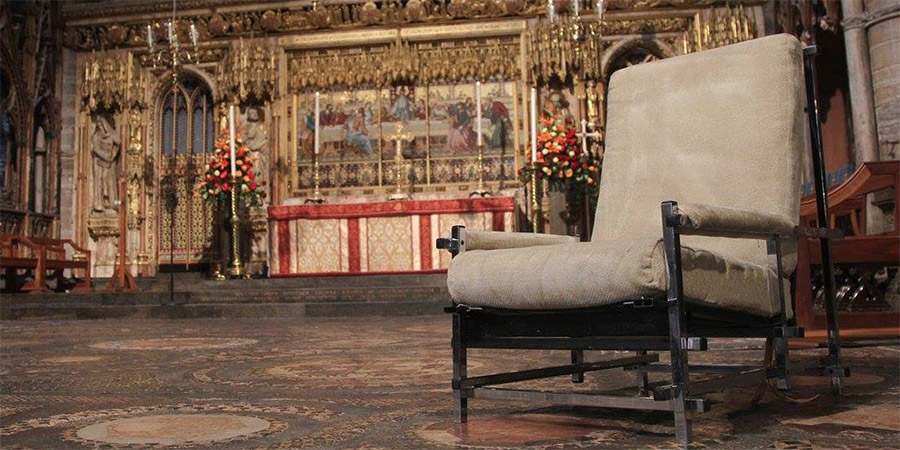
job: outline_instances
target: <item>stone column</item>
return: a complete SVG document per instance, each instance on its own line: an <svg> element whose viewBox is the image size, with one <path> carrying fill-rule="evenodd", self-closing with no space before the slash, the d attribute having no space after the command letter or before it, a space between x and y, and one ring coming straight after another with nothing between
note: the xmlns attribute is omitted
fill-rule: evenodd
<svg viewBox="0 0 900 450"><path fill-rule="evenodd" d="M78 103L77 94L77 64L75 52L64 48L61 53L62 74L61 109L61 117L60 144L59 149L61 170L59 183L60 187L59 193L60 237L64 239L77 239L76 232L76 216L75 199L76 171L77 123L76 118L78 113L77 108Z"/></svg>
<svg viewBox="0 0 900 450"><path fill-rule="evenodd" d="M880 149L879 156L880 160L897 159L900 154L898 143L900 136L900 3L895 0L866 0L867 23L874 105L875 114L877 122L877 136Z"/></svg>
<svg viewBox="0 0 900 450"><path fill-rule="evenodd" d="M854 152L856 163L878 160L878 152L872 83L868 39L866 28L866 19L862 0L846 0L841 2L847 59L850 96L853 127Z"/></svg>

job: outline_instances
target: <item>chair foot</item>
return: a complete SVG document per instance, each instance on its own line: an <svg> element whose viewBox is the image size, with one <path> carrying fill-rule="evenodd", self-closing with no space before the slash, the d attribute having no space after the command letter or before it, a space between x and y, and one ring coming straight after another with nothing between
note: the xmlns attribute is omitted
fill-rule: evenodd
<svg viewBox="0 0 900 450"><path fill-rule="evenodd" d="M680 412L678 407L676 405L676 410L674 414L674 419L676 442L679 448L687 449L691 441L692 434L691 425L691 421L688 419L686 411L684 409L683 399L677 399L674 401L682 403L681 404Z"/></svg>
<svg viewBox="0 0 900 450"><path fill-rule="evenodd" d="M467 422L467 399L462 396L463 395L459 390L455 390L454 393L455 398L454 413L454 423L462 424Z"/></svg>

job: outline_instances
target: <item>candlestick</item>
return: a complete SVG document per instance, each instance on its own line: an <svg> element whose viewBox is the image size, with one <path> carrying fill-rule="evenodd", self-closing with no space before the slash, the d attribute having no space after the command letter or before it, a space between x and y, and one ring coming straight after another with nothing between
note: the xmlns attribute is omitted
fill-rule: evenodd
<svg viewBox="0 0 900 450"><path fill-rule="evenodd" d="M582 150L583 152L587 152L587 121L586 119L582 119L581 123L582 141Z"/></svg>
<svg viewBox="0 0 900 450"><path fill-rule="evenodd" d="M476 81L476 92L477 131L477 145L480 146L483 144L482 129L482 114L481 91L481 85L480 81Z"/></svg>
<svg viewBox="0 0 900 450"><path fill-rule="evenodd" d="M320 149L320 94L317 90L315 93L315 110L314 133L314 153L318 156Z"/></svg>
<svg viewBox="0 0 900 450"><path fill-rule="evenodd" d="M532 162L536 162L537 156L537 128L538 124L537 109L537 92L536 88L531 88L531 138Z"/></svg>
<svg viewBox="0 0 900 450"><path fill-rule="evenodd" d="M234 176L236 169L236 143L235 106L230 104L229 113L229 119L230 153L230 167L231 175Z"/></svg>

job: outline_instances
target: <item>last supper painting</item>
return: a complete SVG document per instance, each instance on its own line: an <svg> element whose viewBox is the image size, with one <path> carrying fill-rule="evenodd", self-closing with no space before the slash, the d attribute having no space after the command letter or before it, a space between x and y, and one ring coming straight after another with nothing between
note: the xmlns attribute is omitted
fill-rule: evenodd
<svg viewBox="0 0 900 450"><path fill-rule="evenodd" d="M270 449L899 448L900 438L900 1L882 0L4 0L0 13L0 449L151 448Z"/></svg>

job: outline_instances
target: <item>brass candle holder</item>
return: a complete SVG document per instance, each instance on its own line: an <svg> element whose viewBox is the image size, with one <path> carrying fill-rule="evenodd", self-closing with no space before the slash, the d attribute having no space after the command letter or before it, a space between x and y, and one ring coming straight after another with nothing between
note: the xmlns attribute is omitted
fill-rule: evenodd
<svg viewBox="0 0 900 450"><path fill-rule="evenodd" d="M326 202L320 191L320 176L319 155L315 154L313 167L314 169L313 177L314 185L314 189L311 197L305 199L304 203L312 203L321 204Z"/></svg>
<svg viewBox="0 0 900 450"><path fill-rule="evenodd" d="M542 184L538 174L541 165L535 162L531 162L526 166L530 172L530 191L531 217L534 233L542 233L544 226L543 213L541 204L542 196Z"/></svg>
<svg viewBox="0 0 900 450"><path fill-rule="evenodd" d="M477 164L478 176L478 183L476 189L471 192L469 196L479 196L483 197L492 195L490 191L486 186L484 180L484 174L485 170L484 163L484 145L479 143L478 148Z"/></svg>
<svg viewBox="0 0 900 450"><path fill-rule="evenodd" d="M231 181L232 185L231 194L231 216L232 240L232 264L228 271L229 275L234 278L246 277L242 265L240 251L240 218L238 212L238 197L240 193L237 183L237 179L232 174Z"/></svg>

